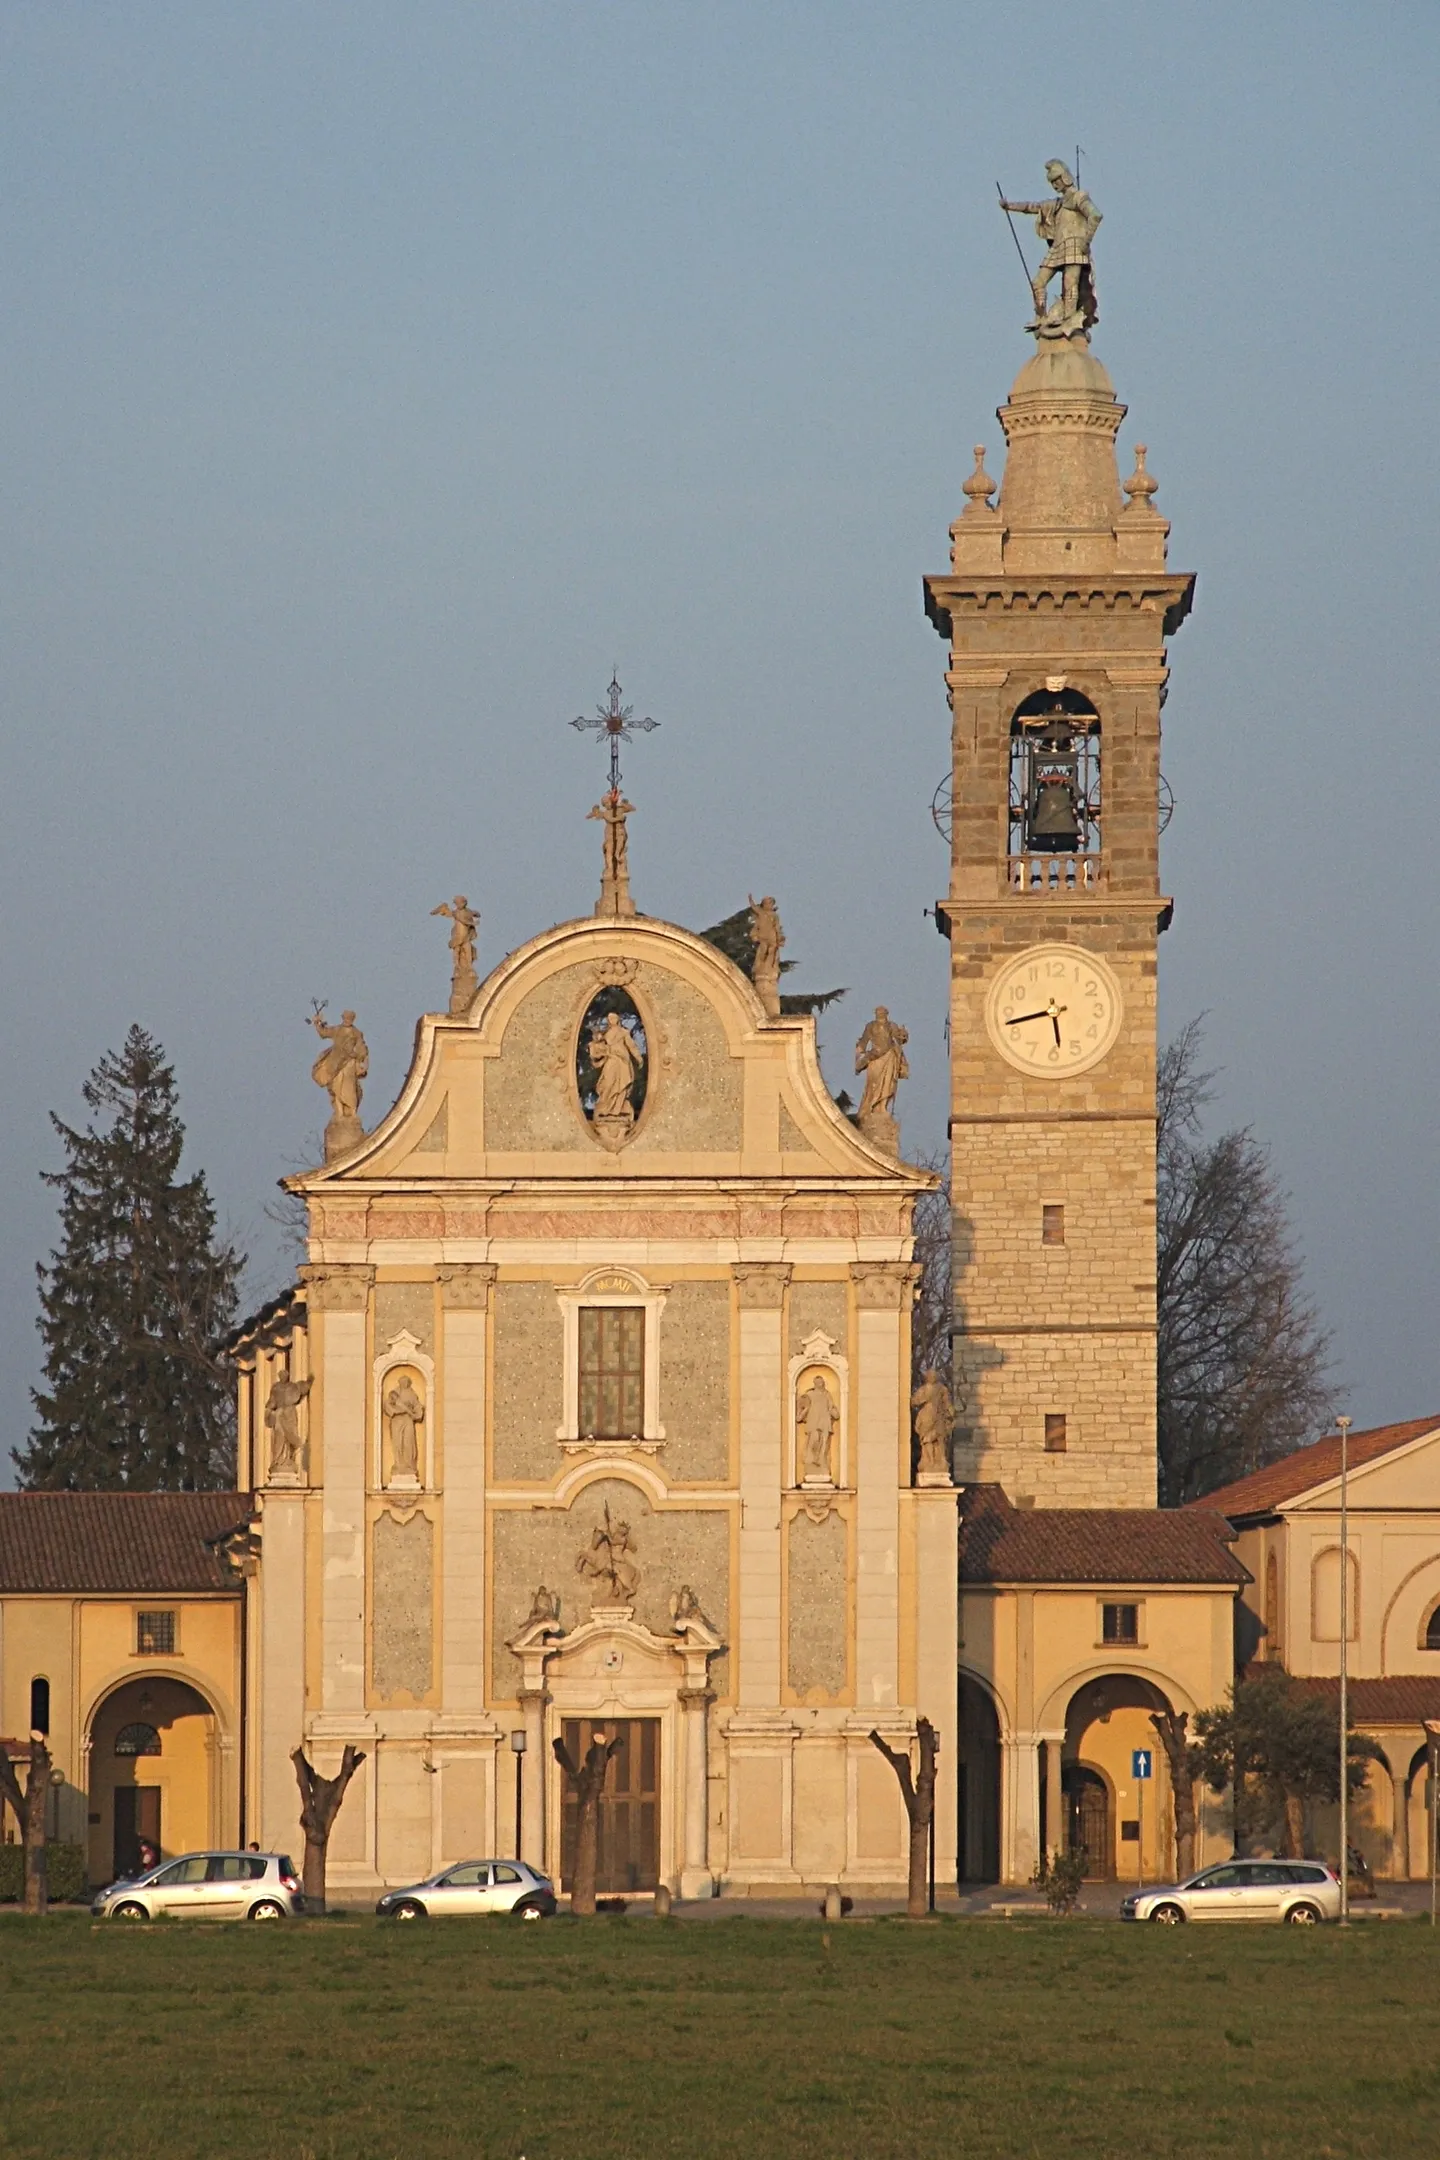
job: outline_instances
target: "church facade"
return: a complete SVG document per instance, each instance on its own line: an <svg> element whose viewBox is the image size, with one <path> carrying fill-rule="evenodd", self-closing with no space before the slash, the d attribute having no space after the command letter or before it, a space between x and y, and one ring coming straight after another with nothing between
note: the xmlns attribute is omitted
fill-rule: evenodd
<svg viewBox="0 0 1440 2160"><path fill-rule="evenodd" d="M239 1342L241 1481L254 1489L259 1563L248 1606L255 1705L245 1746L250 1820L263 1843L293 1839L297 1741L327 1770L348 1742L367 1754L331 1839L335 1889L412 1879L450 1859L515 1849L563 1881L569 1868L566 1786L552 1744L619 1738L602 1814L601 1889L644 1892L663 1880L685 1895L902 1882L907 1834L896 1778L867 1736L904 1746L921 1713L954 1730L957 1497L946 1467L916 1468L910 1363L914 1202L936 1181L899 1161L887 1102L852 1123L822 1083L811 1017L780 1013L769 923L757 909L754 980L705 940L632 908L623 807L607 824L600 908L515 951L473 990L473 939L456 902L452 1012L421 1020L412 1070L392 1111L357 1146L344 1128L325 1168L291 1181L309 1211L309 1258L294 1289L254 1322ZM320 1061L340 1119L352 1113L337 1056L364 1054L335 1036ZM954 1750L942 1781L942 1854L954 1850Z"/></svg>

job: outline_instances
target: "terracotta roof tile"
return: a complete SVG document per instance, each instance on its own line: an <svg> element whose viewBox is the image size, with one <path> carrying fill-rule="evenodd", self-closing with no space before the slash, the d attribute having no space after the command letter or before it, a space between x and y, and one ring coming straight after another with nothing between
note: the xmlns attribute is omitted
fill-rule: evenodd
<svg viewBox="0 0 1440 2160"><path fill-rule="evenodd" d="M1440 1675L1394 1675L1380 1678L1351 1678L1348 1683L1349 1713L1352 1723L1363 1729L1368 1724L1420 1724L1427 1718L1440 1720ZM1296 1684L1335 1701L1338 1710L1339 1677L1300 1679Z"/></svg>
<svg viewBox="0 0 1440 2160"><path fill-rule="evenodd" d="M961 1584L1038 1582L1087 1584L1186 1583L1244 1584L1252 1578L1230 1548L1234 1533L1224 1515L1196 1510L1042 1509L1016 1510L998 1485L966 1487L962 1502L963 1525L960 1543Z"/></svg>
<svg viewBox="0 0 1440 2160"><path fill-rule="evenodd" d="M1232 1518L1270 1513L1283 1503L1340 1475L1340 1437L1337 1433L1297 1450L1247 1476L1203 1496L1192 1506L1212 1512L1217 1509ZM1354 1469L1440 1429L1440 1419L1429 1417L1350 1433L1348 1450L1349 1468Z"/></svg>
<svg viewBox="0 0 1440 2160"><path fill-rule="evenodd" d="M244 1521L250 1510L249 1496L232 1492L0 1492L0 1593L133 1593L145 1596L174 1592L239 1591L235 1576L205 1541Z"/></svg>

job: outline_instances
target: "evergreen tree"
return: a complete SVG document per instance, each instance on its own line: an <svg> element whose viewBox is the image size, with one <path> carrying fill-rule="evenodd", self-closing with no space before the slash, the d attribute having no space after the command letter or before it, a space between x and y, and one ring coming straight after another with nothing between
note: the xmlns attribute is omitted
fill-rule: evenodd
<svg viewBox="0 0 1440 2160"><path fill-rule="evenodd" d="M41 1175L60 1195L60 1247L38 1269L47 1385L33 1393L39 1419L25 1447L12 1451L22 1486L31 1489L200 1489L226 1486L235 1476L233 1390L219 1347L234 1321L243 1256L217 1239L215 1211L202 1172L182 1181L178 1174L184 1140L172 1070L155 1040L133 1024L121 1052L104 1056L83 1088L85 1102L97 1116L80 1132L51 1115L69 1160L62 1171Z"/></svg>

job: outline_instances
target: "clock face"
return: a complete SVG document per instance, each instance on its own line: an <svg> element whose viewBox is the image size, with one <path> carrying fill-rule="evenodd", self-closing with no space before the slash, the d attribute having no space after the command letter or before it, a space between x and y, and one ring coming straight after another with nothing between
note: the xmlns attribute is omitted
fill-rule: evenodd
<svg viewBox="0 0 1440 2160"><path fill-rule="evenodd" d="M1058 1077L1085 1072L1103 1059L1116 1041L1124 1009L1119 984L1107 964L1083 949L1069 944L1036 945L1006 962L993 980L986 1003L986 1028L998 1053L1020 1071Z"/></svg>

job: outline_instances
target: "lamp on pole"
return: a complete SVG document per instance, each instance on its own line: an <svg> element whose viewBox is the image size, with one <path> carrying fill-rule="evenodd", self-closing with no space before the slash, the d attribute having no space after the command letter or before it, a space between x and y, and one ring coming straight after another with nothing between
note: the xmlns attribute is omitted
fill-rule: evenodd
<svg viewBox="0 0 1440 2160"><path fill-rule="evenodd" d="M1348 1547L1348 1436L1352 1420L1342 1415L1336 1421L1341 1443L1340 1494L1340 1653L1339 1726L1340 1780L1339 1796L1340 1820L1340 1926L1349 1926L1348 1874L1348 1650L1349 1602Z"/></svg>
<svg viewBox="0 0 1440 2160"><path fill-rule="evenodd" d="M523 1767L528 1735L523 1728L512 1729L509 1737L515 1765L515 1858L520 1859L523 1851Z"/></svg>

